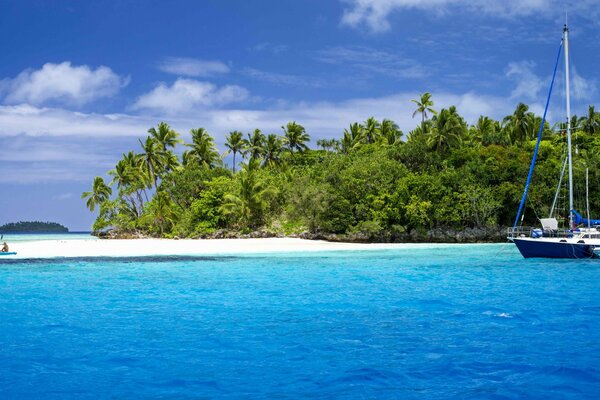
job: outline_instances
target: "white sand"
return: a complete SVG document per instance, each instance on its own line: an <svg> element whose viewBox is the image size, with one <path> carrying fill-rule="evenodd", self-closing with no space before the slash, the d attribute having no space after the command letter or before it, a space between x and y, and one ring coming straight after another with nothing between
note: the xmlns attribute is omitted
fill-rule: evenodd
<svg viewBox="0 0 600 400"><path fill-rule="evenodd" d="M242 254L329 251L348 250L377 250L419 245L393 244L337 243L289 238L268 238L266 239L228 239L194 240L148 239L109 240L45 240L9 243L11 251L15 251L18 255L2 256L0 259L19 258L85 257L111 256L116 257L166 255L223 255Z"/></svg>

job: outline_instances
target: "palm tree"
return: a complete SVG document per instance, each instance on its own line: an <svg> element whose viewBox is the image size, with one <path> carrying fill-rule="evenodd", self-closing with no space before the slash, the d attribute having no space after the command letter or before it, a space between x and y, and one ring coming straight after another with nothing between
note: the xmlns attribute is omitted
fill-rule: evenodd
<svg viewBox="0 0 600 400"><path fill-rule="evenodd" d="M371 144L377 142L381 135L381 124L373 117L371 117L366 120L362 131L362 141L367 144Z"/></svg>
<svg viewBox="0 0 600 400"><path fill-rule="evenodd" d="M87 198L86 205L92 212L95 210L96 205L99 205L107 201L112 193L112 189L106 185L102 177L96 176L93 182L92 190L87 192L83 192L81 198L86 200Z"/></svg>
<svg viewBox="0 0 600 400"><path fill-rule="evenodd" d="M174 171L180 168L180 164L178 158L172 151L168 150L163 154L163 166L164 172Z"/></svg>
<svg viewBox="0 0 600 400"><path fill-rule="evenodd" d="M148 132L153 139L159 144L163 151L166 151L168 147L173 148L178 144L182 142L177 132L170 128L168 124L164 122L160 122L157 127L157 129L153 127L148 130Z"/></svg>
<svg viewBox="0 0 600 400"><path fill-rule="evenodd" d="M153 199L151 203L150 212L150 216L152 217L154 224L158 226L160 232L160 236L162 236L164 232L166 227L173 224L177 216L173 209L173 204L170 198L166 192L159 191Z"/></svg>
<svg viewBox="0 0 600 400"><path fill-rule="evenodd" d="M225 145L228 149L225 155L230 154L228 153L233 153L233 163L232 172L235 173L236 161L236 154L242 152L247 146L247 141L243 137L243 133L236 130L229 133L226 137L226 141Z"/></svg>
<svg viewBox="0 0 600 400"><path fill-rule="evenodd" d="M529 107L523 103L519 103L516 108L513 114L508 116L503 119L504 127L507 133L510 138L510 143L521 143L527 139L528 125L531 121L527 116Z"/></svg>
<svg viewBox="0 0 600 400"><path fill-rule="evenodd" d="M266 207L268 197L273 194L274 188L267 186L259 180L256 173L257 159L251 159L248 164L244 166L242 170L239 174L239 191L236 193L229 193L224 196L224 201L220 209L226 215L230 215L238 218L242 226L252 228L258 226L262 221L262 216L263 212Z"/></svg>
<svg viewBox="0 0 600 400"><path fill-rule="evenodd" d="M141 210L143 206L143 202L139 190L138 191L140 185L136 185L138 178L135 173L137 169L134 164L132 165L127 156L128 155L123 154L123 158L119 160L114 169L108 172L113 178L109 185L116 184L119 189L119 196L123 197L129 201L128 205L135 217L139 216L139 210ZM138 205L134 197L134 193L137 197ZM133 152L129 152L129 153L133 156Z"/></svg>
<svg viewBox="0 0 600 400"><path fill-rule="evenodd" d="M335 139L318 139L317 142L317 146L321 147L323 150L327 152L331 150L336 148L340 143Z"/></svg>
<svg viewBox="0 0 600 400"><path fill-rule="evenodd" d="M476 123L470 129L470 133L471 139L479 142L486 146L492 144L496 144L496 121L493 120L486 116L480 116Z"/></svg>
<svg viewBox="0 0 600 400"><path fill-rule="evenodd" d="M192 140L192 144L185 144L192 149L184 153L184 159L187 165L190 161L196 162L200 165L210 168L214 168L218 163L220 159L219 154L215 147L213 137L203 128L199 128L195 129L191 129Z"/></svg>
<svg viewBox="0 0 600 400"><path fill-rule="evenodd" d="M417 105L417 109L413 112L412 117L420 113L422 118L421 124L421 128L422 132L425 132L425 121L428 117L428 112L434 115L438 113L432 108L434 104L431 98L431 93L427 92L422 94L419 100L410 100Z"/></svg>
<svg viewBox="0 0 600 400"><path fill-rule="evenodd" d="M360 141L363 135L362 133L363 127L359 123L350 124L349 129L345 129L343 135L341 142L341 151L343 154L347 154L354 148L360 145Z"/></svg>
<svg viewBox="0 0 600 400"><path fill-rule="evenodd" d="M588 114L585 118L583 122L582 128L585 133L592 135L600 130L599 121L599 114L595 112L595 108L593 105L589 105L588 110Z"/></svg>
<svg viewBox="0 0 600 400"><path fill-rule="evenodd" d="M138 167L142 173L148 180L146 184L148 188L152 187L152 182L155 188L157 187L158 177L162 173L163 169L164 154L160 144L155 141L151 136L147 136L145 142L139 141L143 151L142 153L138 155Z"/></svg>
<svg viewBox="0 0 600 400"><path fill-rule="evenodd" d="M285 126L281 126L284 132L284 140L283 138L284 147L293 155L295 150L302 152L308 150L306 143L310 141L310 136L306 132L304 127L300 125L294 121L289 123Z"/></svg>
<svg viewBox="0 0 600 400"><path fill-rule="evenodd" d="M281 160L280 159L283 147L282 139L278 136L274 134L269 134L266 139L264 146L263 153L264 165L271 167L275 166L279 164Z"/></svg>
<svg viewBox="0 0 600 400"><path fill-rule="evenodd" d="M261 158L263 153L265 137L259 129L255 129L252 134L248 133L247 148L247 152L250 156L250 160L257 160Z"/></svg>
<svg viewBox="0 0 600 400"><path fill-rule="evenodd" d="M381 123L380 129L381 137L388 145L392 145L399 141L402 136L402 133L397 124L394 123L394 121L388 119L384 119Z"/></svg>
<svg viewBox="0 0 600 400"><path fill-rule="evenodd" d="M440 153L447 151L451 147L456 147L462 142L462 138L466 130L466 125L462 119L458 114L455 107L452 106L448 109L442 109L440 113L433 118L433 127L428 134L427 142L430 147Z"/></svg>

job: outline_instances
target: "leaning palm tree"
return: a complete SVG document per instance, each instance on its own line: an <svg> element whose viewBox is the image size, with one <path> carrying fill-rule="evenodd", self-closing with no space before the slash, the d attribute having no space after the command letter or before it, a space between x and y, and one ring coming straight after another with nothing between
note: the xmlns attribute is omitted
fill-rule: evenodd
<svg viewBox="0 0 600 400"><path fill-rule="evenodd" d="M101 204L108 200L112 193L112 189L106 185L103 178L98 176L94 179L91 191L86 192L82 193L81 198L83 199L87 199L86 206L93 212L96 206Z"/></svg>
<svg viewBox="0 0 600 400"><path fill-rule="evenodd" d="M163 151L166 151L168 147L173 148L178 144L182 142L177 132L170 128L168 124L164 122L160 122L156 128L153 127L148 130L148 132L153 139L159 144Z"/></svg>
<svg viewBox="0 0 600 400"><path fill-rule="evenodd" d="M438 113L432 108L434 104L431 99L431 95L428 91L420 96L420 100L410 100L417 105L417 109L413 112L412 117L414 118L417 114L421 114L421 131L425 133L425 121L428 117L428 112L434 115Z"/></svg>
<svg viewBox="0 0 600 400"><path fill-rule="evenodd" d="M142 175L148 178L146 185L149 188L158 186L158 177L162 174L164 166L164 153L162 150L162 146L149 135L143 143L140 139L139 141L142 148L143 152L138 155L138 167Z"/></svg>
<svg viewBox="0 0 600 400"><path fill-rule="evenodd" d="M129 163L127 156L123 153L123 158L119 160L114 169L108 172L108 174L114 177L110 183L111 186L116 183L119 190L119 197L123 198L133 216L139 216L139 212L143 207L143 201L139 189L139 185L136 185L138 179L136 174L137 168Z"/></svg>
<svg viewBox="0 0 600 400"><path fill-rule="evenodd" d="M232 153L233 155L233 161L232 172L235 173L236 163L236 154L243 152L246 147L248 143L243 137L243 133L236 130L229 133L226 137L226 141L225 145L228 149L225 155Z"/></svg>
<svg viewBox="0 0 600 400"><path fill-rule="evenodd" d="M281 126L284 132L284 136L283 140L284 146L293 156L294 151L302 152L308 150L308 147L306 143L310 141L310 136L306 133L305 128L301 125L294 122L288 122L286 126Z"/></svg>
<svg viewBox="0 0 600 400"><path fill-rule="evenodd" d="M192 144L185 144L192 149L184 153L184 159L186 164L192 161L209 168L213 168L218 165L220 158L215 146L213 137L203 128L197 128L190 131L192 138Z"/></svg>

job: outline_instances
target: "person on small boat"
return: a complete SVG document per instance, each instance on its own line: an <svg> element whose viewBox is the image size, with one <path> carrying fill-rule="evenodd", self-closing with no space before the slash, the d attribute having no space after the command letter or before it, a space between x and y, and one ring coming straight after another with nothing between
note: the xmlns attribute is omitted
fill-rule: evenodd
<svg viewBox="0 0 600 400"><path fill-rule="evenodd" d="M9 248L7 243L5 242L4 242L2 247L1 252L9 252Z"/></svg>

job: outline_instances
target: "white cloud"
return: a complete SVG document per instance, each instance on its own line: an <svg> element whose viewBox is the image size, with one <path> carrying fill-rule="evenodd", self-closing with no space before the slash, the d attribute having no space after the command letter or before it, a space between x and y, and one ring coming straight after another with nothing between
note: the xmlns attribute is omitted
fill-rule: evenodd
<svg viewBox="0 0 600 400"><path fill-rule="evenodd" d="M190 111L209 108L242 101L248 98L249 94L247 90L237 85L230 85L218 87L211 83L179 78L170 87L163 82L149 92L139 97L133 106L133 109L138 110L143 109L171 114L184 113Z"/></svg>
<svg viewBox="0 0 600 400"><path fill-rule="evenodd" d="M353 46L349 47L339 46L323 50L317 54L316 59L325 63L354 67L364 72L369 72L399 78L423 78L429 74L429 69L412 59L403 57L397 54L362 46Z"/></svg>
<svg viewBox="0 0 600 400"><path fill-rule="evenodd" d="M570 84L571 94L575 99L582 100L588 100L596 96L597 88L596 80L591 79L587 79L583 77L578 73L576 68L571 67L570 74Z"/></svg>
<svg viewBox="0 0 600 400"><path fill-rule="evenodd" d="M80 106L100 98L114 96L120 89L128 84L130 78L123 78L113 72L110 68L103 66L93 69L86 65L72 66L70 62L64 62L59 64L49 63L44 64L42 68L38 70L27 69L13 79L7 79L0 82L0 94L5 94L4 101L7 104L27 103L35 105L39 105L51 102L57 102L72 105Z"/></svg>
<svg viewBox="0 0 600 400"><path fill-rule="evenodd" d="M516 82L516 86L511 93L511 99L535 100L540 98L540 94L544 86L543 81L535 74L533 70L536 64L532 61L523 61L519 62L510 62L506 70L506 76Z"/></svg>
<svg viewBox="0 0 600 400"><path fill-rule="evenodd" d="M0 154L0 182L24 183L45 182L88 182L92 176L101 175L114 166L122 153L138 147L137 138L146 135L147 129L160 121L156 117L119 114L104 115L75 112L52 108L38 108L31 106L0 106L0 133L5 151ZM418 92L403 92L390 96L375 98L360 98L339 102L310 102L290 104L276 109L218 109L206 109L165 120L189 142L189 132L191 128L204 127L213 135L220 150L224 151L225 133L234 130L249 132L259 127L266 133L281 133L281 126L292 119L305 126L312 137L313 143L319 138L338 138L351 122L362 121L373 115L376 119L392 118L405 133L411 130L420 122L418 118L411 118L415 107L411 100L419 97ZM455 104L459 112L472 124L481 115L487 115L499 119L513 112L517 100L504 97L484 95L472 92L459 94L438 92L433 94L434 108L438 110ZM530 104L532 110L539 113L542 108L539 102Z"/></svg>
<svg viewBox="0 0 600 400"><path fill-rule="evenodd" d="M69 192L65 193L63 193L56 195L52 196L52 200L63 201L69 199L73 197L73 193Z"/></svg>
<svg viewBox="0 0 600 400"><path fill-rule="evenodd" d="M371 116L378 118L391 118L398 122L402 129L409 130L415 127L419 121L412 119L413 105L411 99L418 98L419 93L405 92L390 96L375 98L360 98L339 102L309 102L289 104L282 108L261 110L237 109L202 110L183 116L176 116L165 120L179 132L185 134L193 127L204 127L214 134L220 134L234 129L249 131L258 128L278 133L282 124L293 119L309 127L312 132L326 136L339 135L349 123L364 120ZM31 106L0 106L0 137L13 137L9 141L20 135L32 136L37 138L49 136L64 136L113 141L117 137L136 137L145 135L148 128L155 125L158 121L155 117L120 114L107 115L82 113L50 108L38 108ZM434 93L433 98L436 109L456 105L463 116L473 123L481 113L499 118L512 111L516 103L512 100L501 97L482 95L470 92L465 94ZM53 160L56 148L49 148L46 156ZM72 152L68 151L65 156Z"/></svg>
<svg viewBox="0 0 600 400"><path fill-rule="evenodd" d="M548 89L551 81L551 76L540 78L534 71L536 64L532 61L522 61L518 62L511 62L506 69L506 76L515 82L516 86L511 93L511 99L518 99L521 101L530 101L543 100L547 94ZM573 66L571 66L570 73L570 91L572 99L581 100L590 100L596 95L597 89L596 81L592 79L587 79L581 76ZM564 92L564 80L560 75L556 77L554 92Z"/></svg>
<svg viewBox="0 0 600 400"><path fill-rule="evenodd" d="M158 65L158 69L164 72L180 76L197 77L205 77L217 74L224 74L229 72L230 70L229 66L219 61L209 61L191 58L169 57L164 60Z"/></svg>
<svg viewBox="0 0 600 400"><path fill-rule="evenodd" d="M268 42L263 42L249 48L249 50L254 51L260 52L263 51L269 52L275 54L279 54L285 52L289 50L289 46L280 44L275 44Z"/></svg>
<svg viewBox="0 0 600 400"><path fill-rule="evenodd" d="M313 78L287 74L276 73L264 71L253 68L246 68L241 71L242 73L247 76L261 81L271 83L275 85L302 86L322 87L323 83L319 80Z"/></svg>
<svg viewBox="0 0 600 400"><path fill-rule="evenodd" d="M15 136L21 134L32 136L67 136L110 137L133 136L144 134L150 126L157 122L148 118L121 114L100 114L76 112L55 108L43 108L27 105L18 105L16 106L0 106L0 136Z"/></svg>
<svg viewBox="0 0 600 400"><path fill-rule="evenodd" d="M582 14L595 10L597 4L590 0L571 1L557 0L504 0L500 1L486 0L340 0L350 6L344 10L341 21L343 25L354 27L365 27L370 31L376 33L386 32L390 29L389 15L397 11L414 9L437 14L442 14L454 11L464 12L465 11L481 13L500 18L508 18L534 15L538 16L559 15L564 12L566 6L571 11Z"/></svg>

